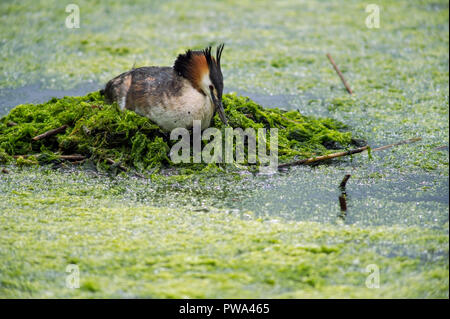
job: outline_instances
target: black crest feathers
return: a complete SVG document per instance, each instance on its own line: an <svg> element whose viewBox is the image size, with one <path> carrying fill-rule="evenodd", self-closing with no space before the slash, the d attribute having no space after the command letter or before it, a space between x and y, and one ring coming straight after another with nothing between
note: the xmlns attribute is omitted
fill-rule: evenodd
<svg viewBox="0 0 450 319"><path fill-rule="evenodd" d="M202 51L206 58L208 64L210 68L214 67L214 64L212 63L216 62L217 67L220 69L220 61L222 53L224 46L224 45L222 42L216 49L216 56L215 62L214 60L211 53L212 49L211 46L210 46L206 48Z"/></svg>
<svg viewBox="0 0 450 319"><path fill-rule="evenodd" d="M216 55L215 60L212 55L212 50L211 46L208 47L200 51L187 50L184 54L180 54L177 58L174 64L173 68L178 74L187 78L189 77L188 73L192 71L193 63L193 57L197 55L204 55L206 59L209 69L220 69L220 62L222 53L224 48L224 44L220 44L216 50Z"/></svg>
<svg viewBox="0 0 450 319"><path fill-rule="evenodd" d="M179 55L176 60L173 67L174 69L177 73L178 74L182 76L187 77L187 71L188 73L191 66L191 60L194 54L200 54L200 50L195 52L191 50L187 50L186 53L182 54Z"/></svg>
<svg viewBox="0 0 450 319"><path fill-rule="evenodd" d="M221 97L223 86L223 78L220 65L220 61L224 45L223 43L216 48L216 57L214 58L212 54L212 48L209 46L200 51L187 50L184 54L180 54L175 61L173 68L177 74L189 80L193 86L203 93L204 93L201 88L201 82L204 75L209 74L211 81L220 94Z"/></svg>
<svg viewBox="0 0 450 319"><path fill-rule="evenodd" d="M223 43L219 45L216 50L216 58L217 64L219 67L220 69L220 61L221 57L224 47L224 43Z"/></svg>
<svg viewBox="0 0 450 319"><path fill-rule="evenodd" d="M212 60L211 51L211 46L210 46L206 48L202 51L207 61L209 67L210 66L211 66L213 62Z"/></svg>

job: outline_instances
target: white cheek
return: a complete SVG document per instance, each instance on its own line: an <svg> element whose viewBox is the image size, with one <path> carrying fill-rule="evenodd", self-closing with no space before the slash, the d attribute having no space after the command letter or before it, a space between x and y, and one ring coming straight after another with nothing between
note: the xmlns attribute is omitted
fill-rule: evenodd
<svg viewBox="0 0 450 319"><path fill-rule="evenodd" d="M205 94L209 97L211 103L213 103L213 99L211 95L211 93L210 86L213 85L210 79L209 74L208 72L207 74L203 76L201 83L201 88ZM218 94L216 88L214 87L213 95L214 94L216 98L217 100L218 98Z"/></svg>
<svg viewBox="0 0 450 319"><path fill-rule="evenodd" d="M210 94L210 90L209 88L212 83L209 76L209 73L208 73L204 75L201 81L201 87L204 93L211 98Z"/></svg>

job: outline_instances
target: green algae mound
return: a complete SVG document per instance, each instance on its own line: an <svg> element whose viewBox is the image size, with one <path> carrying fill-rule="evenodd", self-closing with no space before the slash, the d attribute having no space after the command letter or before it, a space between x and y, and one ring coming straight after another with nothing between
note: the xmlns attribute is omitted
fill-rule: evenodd
<svg viewBox="0 0 450 319"><path fill-rule="evenodd" d="M98 166L114 163L141 170L174 165L168 155L171 146L177 142L169 140L169 135L148 119L128 110L119 111L116 105L107 104L97 91L82 97L65 97L60 99L54 98L44 104L25 104L16 106L8 115L0 119L0 163L14 162L19 165L54 163L62 160L61 155L80 154ZM354 141L350 132L345 132L345 125L332 119L304 116L297 111L286 111L279 109L265 109L248 98L227 93L222 100L231 128L278 128L279 162L321 155L349 147ZM67 124L66 129L58 134L39 140L33 140L34 137ZM211 125L224 131L225 127L216 114ZM207 164L196 164L193 168L204 168ZM267 133L267 142L270 142L269 133ZM188 164L176 164L187 166Z"/></svg>

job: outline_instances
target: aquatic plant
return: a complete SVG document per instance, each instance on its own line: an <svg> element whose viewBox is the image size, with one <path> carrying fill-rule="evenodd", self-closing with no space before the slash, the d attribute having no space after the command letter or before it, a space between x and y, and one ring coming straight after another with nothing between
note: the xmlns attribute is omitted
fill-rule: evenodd
<svg viewBox="0 0 450 319"><path fill-rule="evenodd" d="M8 115L0 119L0 162L11 162L14 158L18 165L58 162L67 159L73 160L77 163L87 160L94 162L98 167L112 164L124 168L133 167L139 171L173 165L168 154L171 146L178 141L169 140L169 135L148 119L128 110L119 111L115 104L107 104L97 91L82 97L65 97L60 99L54 98L44 104L25 104L16 106ZM354 142L351 133L345 130L345 125L333 119L305 116L297 111L287 111L276 108L272 109L264 108L248 98L227 93L223 98L223 103L231 128L278 128L279 162L327 154L334 150L345 149ZM224 131L225 127L216 114L211 125ZM205 168L206 163L189 167L199 170ZM266 143L270 140L267 132ZM184 167L188 164L177 164Z"/></svg>

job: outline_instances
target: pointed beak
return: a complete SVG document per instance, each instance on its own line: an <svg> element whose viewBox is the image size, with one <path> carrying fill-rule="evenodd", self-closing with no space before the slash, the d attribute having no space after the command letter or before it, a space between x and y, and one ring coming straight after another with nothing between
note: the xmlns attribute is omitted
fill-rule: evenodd
<svg viewBox="0 0 450 319"><path fill-rule="evenodd" d="M226 122L228 122L225 114L224 107L223 107L221 99L218 100L215 96L213 92L211 92L212 99L216 109L222 122L226 125L229 124Z"/></svg>

